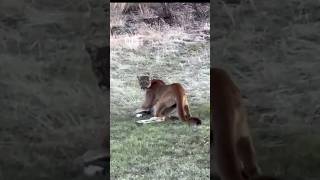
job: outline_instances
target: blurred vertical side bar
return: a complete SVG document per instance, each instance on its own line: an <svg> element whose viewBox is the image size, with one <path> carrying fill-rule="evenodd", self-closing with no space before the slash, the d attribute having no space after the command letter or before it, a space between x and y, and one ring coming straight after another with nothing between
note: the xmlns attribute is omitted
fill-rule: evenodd
<svg viewBox="0 0 320 180"><path fill-rule="evenodd" d="M107 163L107 171L105 180L110 179L110 0L106 0L105 8L106 16L106 36L108 56L107 71L107 85L108 91L105 93L107 94L106 97L107 107L108 105L106 112L106 124L107 130L108 132L106 133L108 142L107 143L107 149L109 156L109 160Z"/></svg>
<svg viewBox="0 0 320 180"><path fill-rule="evenodd" d="M213 54L213 49L212 42L214 38L214 16L213 18L215 8L215 4L217 0L211 0L210 5L210 179L214 179L213 174L214 171L213 166L214 162L213 157L214 157L213 152L214 141L213 125L213 110L214 112L213 105L213 87L214 85L212 81L211 80L212 71L214 66L214 58L212 54Z"/></svg>

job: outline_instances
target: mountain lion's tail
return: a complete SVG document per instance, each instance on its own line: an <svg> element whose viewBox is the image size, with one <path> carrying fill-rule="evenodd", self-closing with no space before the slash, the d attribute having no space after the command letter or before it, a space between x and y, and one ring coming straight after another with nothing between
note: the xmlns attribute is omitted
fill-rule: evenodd
<svg viewBox="0 0 320 180"><path fill-rule="evenodd" d="M201 120L199 118L195 117L191 117L189 110L189 105L188 105L186 97L183 89L179 88L179 92L180 91L177 96L176 102L177 106L177 111L180 119L184 121L192 124L201 125Z"/></svg>

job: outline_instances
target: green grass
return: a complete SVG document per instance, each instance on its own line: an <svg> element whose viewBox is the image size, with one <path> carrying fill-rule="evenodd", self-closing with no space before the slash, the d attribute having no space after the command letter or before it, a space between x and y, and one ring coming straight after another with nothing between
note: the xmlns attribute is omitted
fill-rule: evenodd
<svg viewBox="0 0 320 180"><path fill-rule="evenodd" d="M255 137L255 143L257 150L258 160L264 173L271 175L275 175L281 177L285 179L317 179L319 172L318 172L320 160L320 154L318 153L320 149L320 142L319 135L316 133L314 128L296 128L288 130L283 129L278 127L270 128L259 129L254 133Z"/></svg>
<svg viewBox="0 0 320 180"><path fill-rule="evenodd" d="M111 164L111 178L120 179L205 179L209 178L209 129L208 119L204 119L205 123L201 126L196 128L189 127L181 122L168 122L138 126L131 120L120 120L116 119L117 123L112 125L111 136L111 155L112 159Z"/></svg>
<svg viewBox="0 0 320 180"><path fill-rule="evenodd" d="M4 168L1 172L1 179L24 179L27 177L33 179L45 178L48 179L77 179L82 176L81 170L73 163L75 159L89 149L97 146L99 142L95 141L98 130L104 122L105 110L103 107L106 104L101 100L104 96L97 88L95 83L86 83L74 77L68 76L73 82L43 72L47 68L46 64L39 62L29 60L24 65L24 61L7 59L2 55L1 67L6 67L1 70L1 86L3 87L0 99L2 106L1 111L1 115L0 147L0 166ZM88 68L89 77L92 77L91 81L94 82L94 78ZM85 73L86 69L79 72ZM77 66L80 68L86 66Z"/></svg>

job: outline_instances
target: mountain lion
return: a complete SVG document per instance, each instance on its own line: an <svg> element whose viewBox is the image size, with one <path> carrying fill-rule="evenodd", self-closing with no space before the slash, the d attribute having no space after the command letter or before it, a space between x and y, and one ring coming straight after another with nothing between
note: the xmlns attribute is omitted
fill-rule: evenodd
<svg viewBox="0 0 320 180"><path fill-rule="evenodd" d="M191 117L189 107L185 90L181 84L177 83L166 85L162 80L156 79L151 80L146 76L141 76L143 77L138 77L141 88L146 90L145 99L140 109L137 110L136 113L147 111L152 111L153 117L147 120L141 120L136 123L149 123L155 121L164 121L173 110L177 109L178 116L181 120L190 124L194 124L199 125L201 124L201 120L195 117Z"/></svg>
<svg viewBox="0 0 320 180"><path fill-rule="evenodd" d="M256 155L250 134L247 118L247 113L242 101L239 89L238 89L229 76L223 69L213 68L212 74L213 92L213 129L215 154L218 173L222 180L276 180L273 177L259 176L260 172L256 160Z"/></svg>

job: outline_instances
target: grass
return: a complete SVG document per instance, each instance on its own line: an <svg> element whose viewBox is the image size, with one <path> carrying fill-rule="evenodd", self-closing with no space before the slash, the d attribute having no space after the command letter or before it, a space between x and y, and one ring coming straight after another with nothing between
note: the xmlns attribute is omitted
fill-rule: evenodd
<svg viewBox="0 0 320 180"><path fill-rule="evenodd" d="M132 121L128 124L128 120L118 120L117 124L112 126L111 142L112 158L111 178L118 179L189 179L205 179L209 178L209 138L208 134L209 130L209 120L205 121L204 125L197 129L192 128L180 123L171 123L173 122L155 124L144 126L136 126ZM129 133L123 133L123 131L127 132Z"/></svg>
<svg viewBox="0 0 320 180"><path fill-rule="evenodd" d="M311 130L308 128L300 128L292 132L292 130L284 130L280 128L274 128L274 130L268 129L260 130L258 135L259 139L257 145L257 149L260 155L259 160L265 173L269 174L273 174L281 177L285 177L285 179L316 179L320 173L317 170L319 166L319 156L320 144L319 137L317 133L313 132L305 133ZM272 135L269 133L272 132Z"/></svg>
<svg viewBox="0 0 320 180"><path fill-rule="evenodd" d="M188 30L187 26L196 21L188 21L182 26L157 25L153 26L139 22L134 25L137 30L137 34L124 34L110 37L111 57L111 103L111 179L209 179L209 117L210 111L209 104L209 79L210 73L209 66L209 40L202 37L210 37L201 31L209 28L208 18L203 22L199 21L193 30ZM198 116L202 119L203 123L199 128L193 128L179 121L137 126L135 122L134 111L141 106L144 96L144 92L140 90L136 75L149 74L153 77L161 78L167 83L179 82L186 88L191 106L191 114ZM115 19L124 22L127 17L111 9L111 28ZM184 11L176 11L179 15L183 16ZM132 18L139 18L133 15L126 15ZM147 18L153 14L144 14ZM182 9L187 7L181 6Z"/></svg>
<svg viewBox="0 0 320 180"><path fill-rule="evenodd" d="M298 0L270 1L254 0L255 11L249 3L243 3L233 7L228 5L228 12L218 6L212 12L215 37L211 38L212 56L211 66L222 67L230 72L243 94L248 97L249 118L255 145L257 149L258 160L263 172L270 175L274 175L288 179L303 179L312 180L320 178L319 167L320 160L319 155L319 118L318 114L319 104L319 76L318 72L319 62L319 14L317 10L320 6L319 1L311 0L304 1ZM233 22L229 19L232 14Z"/></svg>
<svg viewBox="0 0 320 180"><path fill-rule="evenodd" d="M69 77L73 82L44 73L47 68L45 64L31 60L27 60L26 66L23 61L7 59L3 55L1 63L6 69L1 69L2 83L2 87L1 104L3 104L1 112L2 116L1 137L0 163L6 170L2 171L2 179L21 179L27 177L35 179L42 178L66 178L71 179L76 174L81 175L81 171L77 172L76 167L73 162L76 157L82 155L88 148L96 146L99 143L91 141L95 138L97 129L102 125L105 117L103 103L100 99L104 97L95 86L95 84L90 84L83 83L80 79ZM80 72L85 72L85 70L80 70ZM88 73L91 73L89 68ZM19 173L17 177L17 170Z"/></svg>

